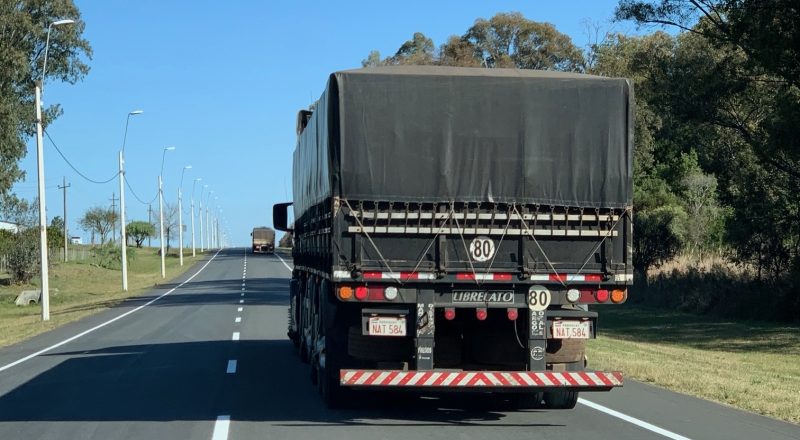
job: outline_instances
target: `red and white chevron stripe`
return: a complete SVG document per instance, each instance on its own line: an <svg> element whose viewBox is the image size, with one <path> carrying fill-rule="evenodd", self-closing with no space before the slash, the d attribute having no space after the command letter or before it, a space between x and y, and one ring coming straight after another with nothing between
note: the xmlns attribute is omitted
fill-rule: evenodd
<svg viewBox="0 0 800 440"><path fill-rule="evenodd" d="M536 372L518 371L512 372L498 371L427 371L376 370L340 370L340 385L364 387L376 386L381 387L419 387L434 388L455 387L459 388L472 387L524 387L539 388L543 387L602 388L618 387L623 385L623 377L621 372Z"/></svg>

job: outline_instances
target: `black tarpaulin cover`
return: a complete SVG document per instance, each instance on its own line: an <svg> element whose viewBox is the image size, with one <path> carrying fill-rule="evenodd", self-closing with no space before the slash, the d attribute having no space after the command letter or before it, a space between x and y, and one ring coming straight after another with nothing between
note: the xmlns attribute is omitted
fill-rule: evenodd
<svg viewBox="0 0 800 440"><path fill-rule="evenodd" d="M332 194L353 200L429 202L461 201L478 202L510 202L581 207L628 207L632 202L633 91L629 80L566 73L528 70L407 66L370 68L333 73L304 132L299 136L294 165L295 215Z"/></svg>

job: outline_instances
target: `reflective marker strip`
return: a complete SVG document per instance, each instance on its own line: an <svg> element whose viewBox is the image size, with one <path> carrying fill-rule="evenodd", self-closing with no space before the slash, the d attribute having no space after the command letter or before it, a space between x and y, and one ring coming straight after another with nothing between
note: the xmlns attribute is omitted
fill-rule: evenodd
<svg viewBox="0 0 800 440"><path fill-rule="evenodd" d="M393 386L442 388L451 387L495 387L504 388L549 387L581 388L594 387L618 387L623 385L623 377L621 372L530 372L523 371L509 372L488 371L484 372L432 371L370 370L340 370L340 384L348 386Z"/></svg>
<svg viewBox="0 0 800 440"><path fill-rule="evenodd" d="M602 274L532 274L529 280L536 281L577 282L602 282ZM615 275L614 281L619 281L616 277L618 276Z"/></svg>
<svg viewBox="0 0 800 440"><path fill-rule="evenodd" d="M493 281L512 281L512 274L508 273L459 273L455 275L457 280L470 280Z"/></svg>

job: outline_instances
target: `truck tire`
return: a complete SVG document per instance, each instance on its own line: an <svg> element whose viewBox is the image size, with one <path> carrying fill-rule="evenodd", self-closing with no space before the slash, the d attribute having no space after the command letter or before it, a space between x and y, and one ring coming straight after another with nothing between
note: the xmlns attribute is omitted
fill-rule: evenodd
<svg viewBox="0 0 800 440"><path fill-rule="evenodd" d="M354 402L352 390L341 386L339 372L347 355L341 340L343 336L343 328L333 322L333 307L323 299L320 307L321 311L320 326L325 338L325 366L321 364L318 358L315 366L317 370L318 389L325 404L331 409L338 409L352 406ZM322 294L326 294L323 288Z"/></svg>
<svg viewBox="0 0 800 440"><path fill-rule="evenodd" d="M582 339L552 339L547 341L546 352L546 361L549 363L568 363L582 361L585 355L585 351L586 341Z"/></svg>
<svg viewBox="0 0 800 440"><path fill-rule="evenodd" d="M577 403L579 392L570 390L557 390L553 391L548 391L544 392L544 396L545 408L552 409L573 409Z"/></svg>
<svg viewBox="0 0 800 440"><path fill-rule="evenodd" d="M399 361L404 359L411 353L412 341L410 338L391 338L368 336L363 335L360 327L356 326L351 326L348 330L348 336L347 353L352 357L368 361Z"/></svg>

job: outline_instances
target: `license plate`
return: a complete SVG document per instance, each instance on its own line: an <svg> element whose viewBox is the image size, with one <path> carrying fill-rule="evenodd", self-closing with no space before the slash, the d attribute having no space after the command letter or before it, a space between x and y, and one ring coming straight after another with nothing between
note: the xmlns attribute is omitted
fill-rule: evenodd
<svg viewBox="0 0 800 440"><path fill-rule="evenodd" d="M552 337L556 339L589 339L591 334L589 321L554 321L552 329Z"/></svg>
<svg viewBox="0 0 800 440"><path fill-rule="evenodd" d="M386 317L371 317L369 320L368 334L372 336L388 336L399 337L406 336L406 318Z"/></svg>

